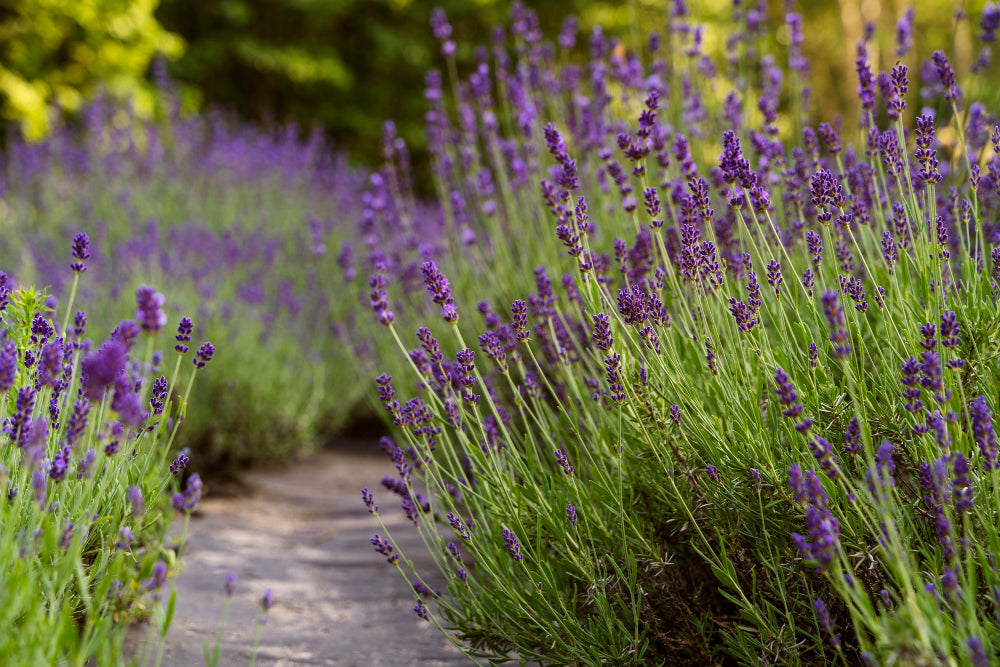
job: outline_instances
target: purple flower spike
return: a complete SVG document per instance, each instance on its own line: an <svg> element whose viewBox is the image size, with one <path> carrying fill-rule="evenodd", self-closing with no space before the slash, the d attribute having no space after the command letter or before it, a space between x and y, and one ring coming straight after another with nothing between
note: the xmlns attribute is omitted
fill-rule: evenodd
<svg viewBox="0 0 1000 667"><path fill-rule="evenodd" d="M158 561L154 566L151 576L148 580L145 580L144 590L148 591L155 591L160 589L166 584L167 576L167 567L162 561Z"/></svg>
<svg viewBox="0 0 1000 667"><path fill-rule="evenodd" d="M786 417L791 418L795 418L799 416L803 410L803 406L797 402L797 395L795 391L788 375L780 367L776 369L774 378L777 386L775 390L778 396L780 402L785 408L782 414Z"/></svg>
<svg viewBox="0 0 1000 667"><path fill-rule="evenodd" d="M970 470L968 465L968 461L960 451L953 454L953 465L952 490L955 501L955 506L956 512L961 513L970 511L973 507L973 490L971 486Z"/></svg>
<svg viewBox="0 0 1000 667"><path fill-rule="evenodd" d="M193 329L193 321L188 317L183 317L178 326L178 332L174 338L178 341L174 349L181 354L185 354L190 350L186 343L190 342Z"/></svg>
<svg viewBox="0 0 1000 667"><path fill-rule="evenodd" d="M834 357L839 358L846 358L850 354L852 347L848 344L849 336L846 329L845 317L836 292L831 290L826 290L821 297L824 312L831 330L830 340L834 345Z"/></svg>
<svg viewBox="0 0 1000 667"><path fill-rule="evenodd" d="M815 599L813 604L820 626L828 636L831 644L835 649L839 649L841 642L840 636L834 633L834 624L827 607L822 599Z"/></svg>
<svg viewBox="0 0 1000 667"><path fill-rule="evenodd" d="M115 339L110 339L95 352L86 356L82 363L82 381L85 397L94 403L101 400L106 390L114 385L115 381L122 372L127 358L127 352L125 346L119 341Z"/></svg>
<svg viewBox="0 0 1000 667"><path fill-rule="evenodd" d="M849 422L844 436L845 442L845 450L850 453L855 454L861 451L862 445L862 435L858 419L855 415Z"/></svg>
<svg viewBox="0 0 1000 667"><path fill-rule="evenodd" d="M574 468L569 462L567 457L561 449L557 449L555 452L555 456L557 461L562 468L565 474L570 475L574 472Z"/></svg>
<svg viewBox="0 0 1000 667"><path fill-rule="evenodd" d="M442 317L450 324L455 324L458 320L458 314L453 301L449 282L439 270L435 262L427 261L420 265L425 284L435 303L441 306Z"/></svg>
<svg viewBox="0 0 1000 667"><path fill-rule="evenodd" d="M991 661L985 649L981 640L977 636L973 636L968 639L967 644L969 651L969 655L970 663L975 667L989 667Z"/></svg>
<svg viewBox="0 0 1000 667"><path fill-rule="evenodd" d="M370 305L373 309L381 324L388 326L394 324L394 315L389 308L387 292L386 293L387 282L382 265L378 265L375 272L370 278L369 282L370 292L369 297Z"/></svg>
<svg viewBox="0 0 1000 667"><path fill-rule="evenodd" d="M856 70L859 82L857 92L863 108L865 111L869 111L874 107L875 99L875 82L868 59L868 55L864 43L859 43L857 49Z"/></svg>
<svg viewBox="0 0 1000 667"><path fill-rule="evenodd" d="M521 545L515 536L513 532L504 527L502 535L506 550L510 553L514 561L518 562L523 561L524 555L520 553L521 549Z"/></svg>
<svg viewBox="0 0 1000 667"><path fill-rule="evenodd" d="M396 564L399 558L398 554L394 554L394 549L390 542L386 539L383 539L379 534L375 534L370 540L376 552L386 557L387 562L390 564Z"/></svg>
<svg viewBox="0 0 1000 667"><path fill-rule="evenodd" d="M174 508L178 511L190 512L194 511L201 497L202 487L202 483L200 477L197 473L193 473L187 480L183 493L176 493L172 500Z"/></svg>
<svg viewBox="0 0 1000 667"><path fill-rule="evenodd" d="M970 404L969 411L973 429L973 435L983 457L983 468L988 471L996 469L998 464L997 459L998 450L994 428L992 424L992 416L991 411L987 404L985 396L979 396Z"/></svg>
<svg viewBox="0 0 1000 667"><path fill-rule="evenodd" d="M187 464L190 460L188 456L180 452L171 464L169 469L172 475L177 475L186 468Z"/></svg>
<svg viewBox="0 0 1000 667"><path fill-rule="evenodd" d="M136 486L131 486L128 492L128 499L134 514L139 517L143 516L145 513L145 508L143 495L140 489Z"/></svg>
<svg viewBox="0 0 1000 667"><path fill-rule="evenodd" d="M912 48L913 44L914 9L911 6L898 21L896 28L896 56L902 58Z"/></svg>
<svg viewBox="0 0 1000 667"><path fill-rule="evenodd" d="M574 505L570 504L566 508L568 520L575 529L578 524L578 518L576 509Z"/></svg>
<svg viewBox="0 0 1000 667"><path fill-rule="evenodd" d="M224 588L227 597L232 597L236 590L237 584L237 575L232 573L227 575Z"/></svg>
<svg viewBox="0 0 1000 667"><path fill-rule="evenodd" d="M955 74L944 52L939 50L932 53L932 61L940 79L945 89L945 99L950 103L958 104L961 96L961 91L957 86Z"/></svg>
<svg viewBox="0 0 1000 667"><path fill-rule="evenodd" d="M135 316L143 331L154 333L160 330L167 323L167 317L161 308L166 300L161 293L156 292L154 288L143 285L136 291L137 308Z"/></svg>
<svg viewBox="0 0 1000 667"><path fill-rule="evenodd" d="M527 306L525 301L518 299L513 302L511 307L512 319L512 328L514 329L518 342L525 342L530 336L530 332L527 326Z"/></svg>
<svg viewBox="0 0 1000 667"><path fill-rule="evenodd" d="M981 32L979 36L980 40L985 43L991 43L996 41L997 37L997 31L1000 30L1000 4L993 2L988 2L985 6L980 21Z"/></svg>
<svg viewBox="0 0 1000 667"><path fill-rule="evenodd" d="M214 346L209 342L205 342L201 346L196 354L196 357L192 360L195 367L199 369L204 368L206 365L212 358L215 352Z"/></svg>
<svg viewBox="0 0 1000 667"><path fill-rule="evenodd" d="M508 369L508 364L506 358L506 352L503 344L495 333L491 331L487 331L479 337L479 344L484 353L491 359L495 361L502 372L506 373Z"/></svg>
<svg viewBox="0 0 1000 667"><path fill-rule="evenodd" d="M366 487L361 490L363 501L367 508L369 513L377 516L379 511L379 506L375 504L373 495L369 489Z"/></svg>
<svg viewBox="0 0 1000 667"><path fill-rule="evenodd" d="M83 262L91 257L90 251L90 240L87 234L82 232L75 235L72 246L72 256L76 261L70 264L73 271L78 274L85 272L87 268Z"/></svg>
<svg viewBox="0 0 1000 667"><path fill-rule="evenodd" d="M434 36L442 43L442 55L449 57L453 55L456 49L456 45L454 41L450 39L452 32L452 28L443 9L439 7L434 9L430 22Z"/></svg>

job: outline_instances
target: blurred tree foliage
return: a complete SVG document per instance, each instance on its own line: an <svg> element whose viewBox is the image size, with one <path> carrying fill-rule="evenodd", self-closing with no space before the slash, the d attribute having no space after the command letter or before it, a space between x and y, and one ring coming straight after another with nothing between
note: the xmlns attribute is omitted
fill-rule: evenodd
<svg viewBox="0 0 1000 667"><path fill-rule="evenodd" d="M194 85L204 103L219 103L252 118L299 122L304 126L320 123L360 162L376 163L383 119L393 118L401 135L408 141L419 162L423 146L424 71L445 66L428 24L432 8L442 5L453 25L460 71L467 72L474 62L476 45L489 43L491 26L509 21L512 0L170 0L166 0L156 13L163 25L183 36L189 45L185 55L170 68L178 80ZM779 63L789 38L783 15L789 6L804 14L806 41L802 48L810 63L814 87L812 114L826 119L854 108L854 48L869 21L878 27L873 57L883 69L895 63L893 43L896 22L912 3L907 0L839 0L827 2L768 0L765 9ZM674 0L562 0L558 2L528 0L525 4L537 10L544 34L554 39L566 15L579 15L581 42L597 24L632 48L651 30L664 31ZM985 0L926 0L917 3L915 46L907 60L913 69L936 48L947 48L960 67L975 58L970 37L976 28L963 21L956 26L953 13L962 8L977 22ZM706 50L722 54L733 5L732 0L701 0L688 2L691 20L706 24Z"/></svg>
<svg viewBox="0 0 1000 667"><path fill-rule="evenodd" d="M182 83L189 109L217 103L252 119L297 122L306 129L319 123L360 163L376 163L383 120L392 117L419 164L423 155L424 72L445 65L428 23L433 7L443 6L453 26L460 73L466 74L474 64L477 44L489 44L491 27L509 22L513 0L161 0L0 0L0 114L22 122L29 137L44 133L52 105L72 110L99 85L116 95L135 94L140 112L152 104L145 80L151 58L159 52L172 60L170 74ZM850 119L855 101L855 46L870 21L878 28L871 55L882 70L895 63L894 42L896 22L912 3L917 8L913 50L904 59L914 73L934 49L946 48L960 71L966 71L979 52L975 37L984 0L796 0L766 0L767 26L779 64L786 58L789 33L783 19L788 7L804 15L806 41L803 47L813 80L812 121L841 114ZM525 0L538 13L543 32L554 40L567 14L580 18L579 39L582 43L597 24L635 50L651 29L663 32L677 0ZM721 58L731 21L734 0L688 0L689 21L705 25L705 50ZM954 15L961 8L972 20L955 22Z"/></svg>
<svg viewBox="0 0 1000 667"><path fill-rule="evenodd" d="M317 122L325 126L338 144L361 162L376 163L383 120L394 118L399 134L407 140L419 161L423 144L424 72L445 65L428 23L432 8L443 5L455 30L459 64L473 63L475 43L488 43L490 26L508 21L511 3L493 0L223 0L207 3L200 0L168 0L156 14L163 24L183 35L189 46L184 56L169 69L179 81L196 85L205 103L218 103L251 118L299 121L304 127ZM575 0L568 2L536 3L545 31L554 35L566 14L587 3Z"/></svg>
<svg viewBox="0 0 1000 667"><path fill-rule="evenodd" d="M133 96L140 107L151 105L152 97L146 81L150 60L159 53L174 58L183 50L183 40L163 29L153 16L159 0L0 0L0 112L5 120L19 122L26 137L39 137L47 131L53 106L72 111L99 86L112 94Z"/></svg>

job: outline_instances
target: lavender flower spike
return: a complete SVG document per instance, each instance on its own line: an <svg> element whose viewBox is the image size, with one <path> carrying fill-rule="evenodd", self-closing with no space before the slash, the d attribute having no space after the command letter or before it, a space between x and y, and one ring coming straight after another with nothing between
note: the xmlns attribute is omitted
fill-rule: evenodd
<svg viewBox="0 0 1000 667"><path fill-rule="evenodd" d="M455 307L451 292L450 283L440 271L434 261L426 261L421 266L421 271L423 275L425 284L435 303L441 306L441 315L450 325L458 322L458 313Z"/></svg>
<svg viewBox="0 0 1000 667"><path fill-rule="evenodd" d="M161 308L165 301L164 296L151 287L142 284L136 292L137 308L135 317L140 324L143 331L154 333L160 330L167 322L167 317Z"/></svg>
<svg viewBox="0 0 1000 667"><path fill-rule="evenodd" d="M215 352L214 346L209 342L205 342L200 347L193 361L195 367L200 369L205 367L207 363L211 360Z"/></svg>
<svg viewBox="0 0 1000 667"><path fill-rule="evenodd" d="M992 424L992 414L986 402L985 396L978 396L969 407L969 412L973 429L973 435L983 457L983 468L988 471L996 469L998 465L997 458L998 450L994 428Z"/></svg>
<svg viewBox="0 0 1000 667"><path fill-rule="evenodd" d="M513 532L504 527L502 535L505 547L515 561L519 562L524 559L524 555L520 553L521 546Z"/></svg>
<svg viewBox="0 0 1000 667"><path fill-rule="evenodd" d="M189 346L186 344L190 342L193 329L193 321L188 317L183 317L178 326L178 332L175 337L178 342L175 346L174 350L181 354L186 354L189 350Z"/></svg>
<svg viewBox="0 0 1000 667"><path fill-rule="evenodd" d="M84 262L92 256L89 251L90 247L90 240L87 234L82 232L75 235L72 246L72 256L76 261L70 264L71 268L75 273L80 274L88 270Z"/></svg>

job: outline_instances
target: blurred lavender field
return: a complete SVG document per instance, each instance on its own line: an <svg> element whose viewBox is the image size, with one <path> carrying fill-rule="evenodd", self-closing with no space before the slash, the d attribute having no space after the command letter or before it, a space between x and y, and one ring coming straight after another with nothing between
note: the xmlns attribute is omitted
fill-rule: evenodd
<svg viewBox="0 0 1000 667"><path fill-rule="evenodd" d="M418 281L417 259L434 255L441 234L439 210L409 198L409 175L403 168L390 186L382 176L352 168L319 131L306 135L296 126L256 127L216 110L203 116L181 116L164 81L164 115L158 120L141 120L127 108L101 98L86 108L79 122L59 124L51 136L35 144L11 135L2 157L0 223L8 240L0 249L0 262L19 283L48 285L55 299L64 299L74 274L63 260L65 240L80 230L90 234L92 256L80 295L97 306L88 313L93 331L110 331L121 312L134 308L134 292L145 283L167 294L167 314L192 313L196 334L217 341L216 369L196 389L194 399L204 408L188 413L182 444L192 448L202 469L304 454L334 435L352 418L365 417L365 384L357 381L373 364L367 337L352 331L366 292L354 255L376 245L390 262ZM406 167L405 144L388 138L387 155ZM409 222L406 236L394 232L394 221L404 214Z"/></svg>

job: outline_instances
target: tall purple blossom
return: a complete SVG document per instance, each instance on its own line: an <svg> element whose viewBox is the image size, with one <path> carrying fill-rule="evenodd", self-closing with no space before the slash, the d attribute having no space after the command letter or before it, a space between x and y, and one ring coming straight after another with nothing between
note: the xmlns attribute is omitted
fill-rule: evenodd
<svg viewBox="0 0 1000 667"><path fill-rule="evenodd" d="M969 412L974 440L978 446L983 459L983 468L988 471L997 469L998 465L997 457L998 451L995 433L992 423L992 412L987 404L985 396L980 396L973 400L969 407Z"/></svg>
<svg viewBox="0 0 1000 667"><path fill-rule="evenodd" d="M435 303L441 306L441 314L444 320L450 324L455 324L458 320L458 313L454 305L449 282L433 261L426 261L421 266L424 282Z"/></svg>
<svg viewBox="0 0 1000 667"><path fill-rule="evenodd" d="M70 265L73 271L78 274L85 272L87 268L84 262L91 257L90 250L90 239L86 233L81 232L75 235L72 244L72 255L75 261Z"/></svg>
<svg viewBox="0 0 1000 667"><path fill-rule="evenodd" d="M162 309L165 299L161 293L156 292L154 288L142 284L136 292L137 309L135 316L143 331L154 333L160 330L167 323L167 318Z"/></svg>
<svg viewBox="0 0 1000 667"><path fill-rule="evenodd" d="M846 323L843 310L840 305L837 293L831 290L824 292L821 298L824 313L831 331L830 340L834 346L834 357L843 358L848 357L852 349L849 343L849 336L846 329Z"/></svg>
<svg viewBox="0 0 1000 667"><path fill-rule="evenodd" d="M100 401L106 390L114 385L116 378L122 373L127 357L126 347L119 341L115 339L110 339L95 352L84 357L82 364L82 383L85 397L92 402Z"/></svg>
<svg viewBox="0 0 1000 667"><path fill-rule="evenodd" d="M174 348L179 354L186 354L189 350L188 342L189 344L193 330L193 321L188 317L183 317L180 321L175 339L178 341Z"/></svg>
<svg viewBox="0 0 1000 667"><path fill-rule="evenodd" d="M502 538L506 549L515 562L523 561L524 556L521 552L521 546L518 540L512 531L504 527L502 534Z"/></svg>
<svg viewBox="0 0 1000 667"><path fill-rule="evenodd" d="M829 498L814 470L807 470L803 478L801 468L796 464L789 468L789 483L795 494L796 501L806 505L806 535L792 533L792 540L803 559L814 562L819 570L827 570L840 553L840 523L832 514L827 505Z"/></svg>
<svg viewBox="0 0 1000 667"><path fill-rule="evenodd" d="M949 103L958 104L961 96L961 91L958 87L954 71L951 66L945 53L939 50L934 52L931 59L942 84L945 90L945 98Z"/></svg>

